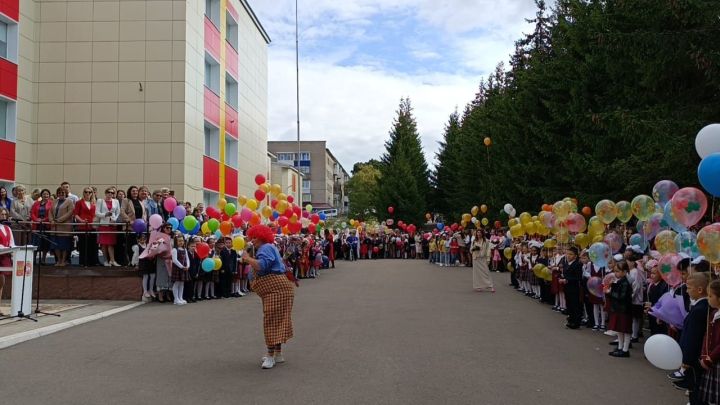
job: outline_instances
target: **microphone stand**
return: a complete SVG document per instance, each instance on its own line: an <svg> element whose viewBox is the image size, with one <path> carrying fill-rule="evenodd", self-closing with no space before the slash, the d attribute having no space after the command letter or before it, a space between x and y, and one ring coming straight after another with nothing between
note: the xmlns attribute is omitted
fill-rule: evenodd
<svg viewBox="0 0 720 405"><path fill-rule="evenodd" d="M35 266L38 269L37 274L36 301L36 306L34 312L35 314L39 314L48 315L59 317L62 315L55 313L44 312L40 310L40 290L41 274L40 270L41 266ZM39 238L48 242L50 246L57 246L57 243L51 240L45 233L45 229L44 224L41 224L41 230L40 234L35 233Z"/></svg>

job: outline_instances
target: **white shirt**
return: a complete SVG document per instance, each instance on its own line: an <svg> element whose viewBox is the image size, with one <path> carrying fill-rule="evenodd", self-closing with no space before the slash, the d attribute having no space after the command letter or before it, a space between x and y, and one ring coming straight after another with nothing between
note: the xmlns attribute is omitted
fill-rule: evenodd
<svg viewBox="0 0 720 405"><path fill-rule="evenodd" d="M186 251L185 259L185 263L184 264L178 261L178 253L177 255L178 248L172 248L172 262L177 266L183 269L185 268L189 268L189 256ZM183 248L179 248L180 249L186 250Z"/></svg>

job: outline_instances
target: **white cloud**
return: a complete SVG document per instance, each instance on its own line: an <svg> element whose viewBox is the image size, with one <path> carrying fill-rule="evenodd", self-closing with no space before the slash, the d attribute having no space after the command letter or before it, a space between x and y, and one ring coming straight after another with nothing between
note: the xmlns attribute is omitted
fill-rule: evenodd
<svg viewBox="0 0 720 405"><path fill-rule="evenodd" d="M523 19L534 16L535 8L533 0L496 1L492 0L445 0L439 3L435 0L300 0L301 41L301 138L308 140L328 140L328 146L348 171L356 161L363 161L381 156L401 96L410 96L428 162L432 163L449 114L457 107L461 110L474 96L479 80L493 70L498 62L507 61L515 40L532 28ZM269 56L269 140L295 139L294 0L250 1L273 40ZM419 29L436 31L436 38L443 38L442 49L432 49L432 44L416 43L410 36L403 45L414 59L411 63L449 60L453 73L423 71L413 74L385 70L383 55L366 54L361 61L349 66L347 62L357 50L357 41L384 40L374 29L373 19L379 16L417 19L422 25Z"/></svg>

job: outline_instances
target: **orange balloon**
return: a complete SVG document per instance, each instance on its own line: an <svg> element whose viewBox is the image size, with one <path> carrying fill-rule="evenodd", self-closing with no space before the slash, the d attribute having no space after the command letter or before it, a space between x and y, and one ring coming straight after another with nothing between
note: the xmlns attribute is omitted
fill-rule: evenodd
<svg viewBox="0 0 720 405"><path fill-rule="evenodd" d="M260 215L256 212L253 212L250 221L249 221L251 225L259 225L261 221Z"/></svg>
<svg viewBox="0 0 720 405"><path fill-rule="evenodd" d="M492 141L490 137L485 137L484 140L484 144L487 148L488 147L492 145Z"/></svg>
<svg viewBox="0 0 720 405"><path fill-rule="evenodd" d="M590 207L586 206L582 208L582 214L586 216L590 216L592 213L592 209Z"/></svg>
<svg viewBox="0 0 720 405"><path fill-rule="evenodd" d="M232 231L233 226L231 222L229 221L224 221L220 224L219 229L223 235L229 236Z"/></svg>
<svg viewBox="0 0 720 405"><path fill-rule="evenodd" d="M543 211L552 212L552 207L553 209L552 205L548 204L544 204L543 207Z"/></svg>

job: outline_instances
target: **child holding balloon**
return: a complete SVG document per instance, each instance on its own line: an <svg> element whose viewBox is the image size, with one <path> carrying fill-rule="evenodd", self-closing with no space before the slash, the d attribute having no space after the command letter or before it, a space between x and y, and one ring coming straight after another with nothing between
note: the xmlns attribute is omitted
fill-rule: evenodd
<svg viewBox="0 0 720 405"><path fill-rule="evenodd" d="M703 376L699 388L699 396L703 403L714 404L720 403L720 320L720 291L720 280L715 280L710 283L708 287L708 303L711 308L711 322L706 332L703 344L700 361L700 365L704 370Z"/></svg>
<svg viewBox="0 0 720 405"><path fill-rule="evenodd" d="M171 281L173 282L172 289L175 305L184 305L188 303L183 298L185 282L189 280L189 269L190 265L189 258L187 251L185 248L185 241L181 234L174 237L174 247L172 250L172 268Z"/></svg>

